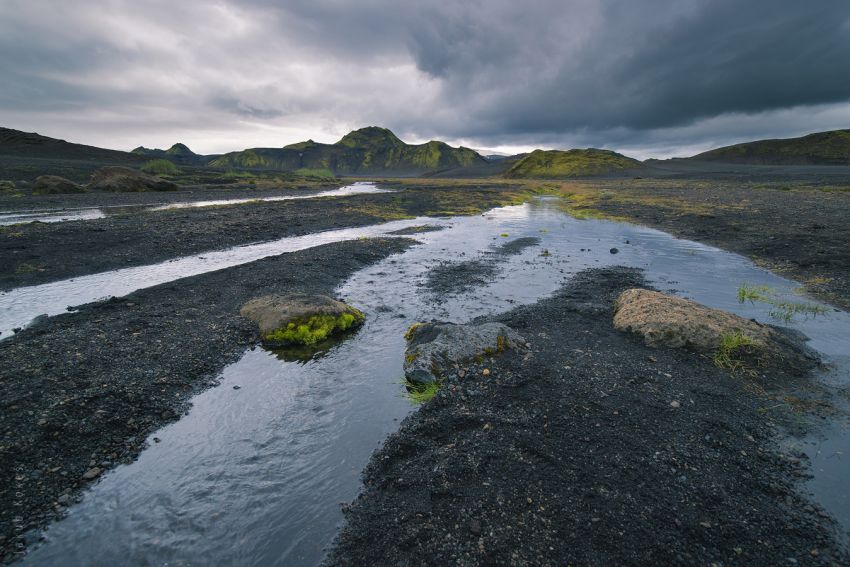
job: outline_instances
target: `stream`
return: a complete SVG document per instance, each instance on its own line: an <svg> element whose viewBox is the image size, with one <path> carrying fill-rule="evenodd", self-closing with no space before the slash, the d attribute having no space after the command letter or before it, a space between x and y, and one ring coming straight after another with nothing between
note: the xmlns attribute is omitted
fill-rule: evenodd
<svg viewBox="0 0 850 567"><path fill-rule="evenodd" d="M574 274L587 268L621 265L643 268L653 286L750 318L772 323L768 306L738 302L736 291L740 284L767 285L790 297L798 285L757 267L744 257L639 226L599 220L577 220L561 212L549 197L523 205L498 208L479 216L401 221L378 226L315 234L217 252L143 268L133 268L11 291L0 298L0 327L7 329L37 315L109 295L124 295L134 289L332 241L376 235L424 223L442 226L443 230L414 235L422 244L356 273L337 292L368 315L362 329L310 359L300 360L260 349L251 350L222 372L219 386L198 394L188 415L156 432L138 460L110 471L67 514L44 533L45 541L24 558L25 565L314 565L320 562L342 519L340 504L354 499L360 487L359 475L371 454L413 408L405 397L401 381L405 330L414 321L436 319L463 322L480 315L500 313L550 295ZM539 237L539 243L514 256L501 257L495 281L446 296L436 296L423 285L429 270L445 262L491 258L496 247L514 239ZM850 510L846 497L836 496L836 483L850 477L846 425L799 442L803 446L815 439L830 457L813 461L814 478L806 485L818 501L848 529ZM821 379L846 388L850 380L850 315L830 308L829 313L810 319L796 319L790 326L807 334L829 363ZM142 284L136 278L151 273Z"/></svg>
<svg viewBox="0 0 850 567"><path fill-rule="evenodd" d="M312 199L326 197L340 197L367 194L393 192L393 190L383 189L371 182L357 182L334 189L300 194L267 197L259 196L246 198L188 201L182 201L170 203L160 203L153 205L116 205L101 207L88 207L11 211L0 211L0 227L23 223L38 222L49 223L82 220L93 220L105 218L109 212L152 212L177 209L236 205L250 203Z"/></svg>

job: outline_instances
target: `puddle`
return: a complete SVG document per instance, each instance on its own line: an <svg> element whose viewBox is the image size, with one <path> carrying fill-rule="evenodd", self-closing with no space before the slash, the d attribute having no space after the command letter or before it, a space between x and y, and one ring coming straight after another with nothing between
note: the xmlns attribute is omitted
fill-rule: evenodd
<svg viewBox="0 0 850 567"><path fill-rule="evenodd" d="M51 223L78 220L91 220L105 218L105 213L100 208L82 208L80 209L46 210L42 211L36 211L6 212L0 213L0 226L5 226L24 223L37 222Z"/></svg>
<svg viewBox="0 0 850 567"><path fill-rule="evenodd" d="M138 461L107 473L62 520L48 528L45 542L24 559L27 565L97 565L122 564L175 565L236 564L316 565L341 522L340 502L349 502L359 491L359 475L372 452L412 408L404 397L401 383L405 329L414 321L434 318L462 322L479 315L495 314L549 295L576 272L592 267L627 265L646 269L648 279L661 290L671 290L700 302L768 322L768 307L738 303L735 292L740 283L764 284L789 294L796 284L758 268L743 257L648 229L621 223L572 219L542 199L526 205L497 209L484 215L440 220L445 230L416 235L423 243L355 274L337 292L368 315L363 328L319 357L306 361L286 361L258 348L224 370L220 386L198 395L188 416L160 430ZM451 258L459 262L481 258L506 241L537 236L541 242L503 260L493 283L437 298L424 287L429 270ZM793 326L812 336L812 345L826 353L838 368L849 368L850 316L834 312L813 321L797 321ZM826 507L833 512L842 504L835 498Z"/></svg>
<svg viewBox="0 0 850 567"><path fill-rule="evenodd" d="M47 223L80 220L92 220L105 218L109 212L159 211L177 209L235 205L249 203L312 199L324 197L340 197L357 195L394 192L393 190L383 189L371 182L357 182L336 189L300 194L267 197L261 196L246 198L192 201L183 201L172 203L163 203L152 206L134 204L97 207L12 211L0 212L0 226L34 222L43 222Z"/></svg>
<svg viewBox="0 0 850 567"><path fill-rule="evenodd" d="M349 196L363 194L385 193L394 191L380 188L371 182L357 182L336 189L301 195L289 195L283 196L212 200L174 203L153 207L146 210L155 211L174 209L234 205L247 203L310 199L324 197Z"/></svg>

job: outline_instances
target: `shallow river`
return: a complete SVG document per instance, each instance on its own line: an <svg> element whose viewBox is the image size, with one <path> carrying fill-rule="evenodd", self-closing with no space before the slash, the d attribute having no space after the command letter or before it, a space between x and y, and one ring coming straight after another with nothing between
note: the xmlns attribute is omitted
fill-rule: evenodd
<svg viewBox="0 0 850 567"><path fill-rule="evenodd" d="M90 207L11 211L0 211L0 226L5 226L33 222L43 222L47 223L80 220L92 220L105 218L109 211L131 212L158 211L174 209L235 205L249 203L311 199L325 197L338 197L367 194L392 192L392 190L383 189L371 182L357 182L336 189L300 194L277 196L260 196L245 198L191 201L157 204L152 206L144 205L119 205L107 207Z"/></svg>
<svg viewBox="0 0 850 567"><path fill-rule="evenodd" d="M736 290L741 283L765 284L790 295L796 284L758 268L741 256L625 223L574 219L561 213L548 198L525 205L501 208L480 216L407 221L377 228L371 234L425 222L444 226L445 230L415 235L423 243L355 274L337 292L368 314L367 324L355 334L308 362L286 361L258 348L224 370L220 385L197 396L189 415L151 435L150 446L137 461L107 473L66 516L46 531L46 541L24 560L29 565L316 565L343 519L338 506L357 495L360 474L371 453L412 409L401 385L405 328L415 321L435 318L462 322L479 315L495 314L549 295L574 273L590 267L625 265L643 268L655 287L770 323L767 307L737 303ZM448 297L434 298L422 284L429 269L442 262L476 259L515 237L538 237L541 243L505 260L495 282ZM814 319L793 322L835 366L825 378L847 384L850 361L850 315L834 311ZM841 476L850 474L846 456L834 454L848 440L845 430L831 436L831 456L813 463L825 470L809 486L826 507L850 527L850 513ZM279 253L303 248L312 237L318 246L327 237L315 235L268 244ZM250 246L228 252L244 251L245 262L255 258ZM121 271L92 277L125 279ZM19 297L19 302L39 302L37 294ZM200 271L169 271L172 279ZM125 282L107 289L132 291Z"/></svg>

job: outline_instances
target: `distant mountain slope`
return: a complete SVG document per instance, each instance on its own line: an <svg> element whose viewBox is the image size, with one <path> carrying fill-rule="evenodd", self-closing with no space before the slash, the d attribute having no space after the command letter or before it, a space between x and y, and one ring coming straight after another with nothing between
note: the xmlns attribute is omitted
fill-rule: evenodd
<svg viewBox="0 0 850 567"><path fill-rule="evenodd" d="M254 148L226 154L210 162L210 166L225 168L253 168L289 170L302 168L327 169L339 174L383 174L412 175L488 163L484 158L469 148L454 148L442 142L433 141L417 145L406 144L386 128L368 127L353 131L334 144L320 144L311 140L289 145L283 148Z"/></svg>
<svg viewBox="0 0 850 567"><path fill-rule="evenodd" d="M71 143L64 140L51 138L34 133L29 133L0 127L0 155L30 158L37 158L63 160L82 160L115 163L136 163L145 161L144 157L121 151L104 149L86 145Z"/></svg>
<svg viewBox="0 0 850 567"><path fill-rule="evenodd" d="M712 150L687 158L692 160L742 164L779 165L850 165L850 130L837 130L817 133L797 138L764 140L733 145Z"/></svg>
<svg viewBox="0 0 850 567"><path fill-rule="evenodd" d="M615 174L627 170L639 169L644 167L640 161L625 156L612 151L589 148L587 149L572 149L567 151L555 150L536 150L518 160L504 173L505 177L514 178L548 178L552 179L595 176Z"/></svg>
<svg viewBox="0 0 850 567"><path fill-rule="evenodd" d="M195 153L182 143L176 143L167 150L146 148L142 146L135 148L131 153L151 158L168 159L180 165L203 165L217 158L218 155L205 156Z"/></svg>

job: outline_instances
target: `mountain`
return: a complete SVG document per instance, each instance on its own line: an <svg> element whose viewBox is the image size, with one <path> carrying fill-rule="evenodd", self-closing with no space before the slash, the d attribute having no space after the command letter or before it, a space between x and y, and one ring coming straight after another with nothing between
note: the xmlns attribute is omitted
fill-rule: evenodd
<svg viewBox="0 0 850 567"><path fill-rule="evenodd" d="M639 161L611 151L592 148L586 149L572 149L567 151L555 150L535 150L518 160L504 173L504 177L515 178L547 178L551 179L611 175L621 174L631 170L641 169L645 166Z"/></svg>
<svg viewBox="0 0 850 567"><path fill-rule="evenodd" d="M142 157L131 153L72 143L63 140L6 128L0 128L0 155L28 158L35 158L59 160L79 160L126 164L144 162Z"/></svg>
<svg viewBox="0 0 850 567"><path fill-rule="evenodd" d="M484 158L469 148L455 148L437 140L417 145L406 144L388 129L377 127L367 127L351 132L334 144L321 144L310 140L289 145L282 148L254 148L226 154L210 162L212 167L292 170L301 168L318 169L328 169L338 174L373 174L414 175L487 163Z"/></svg>
<svg viewBox="0 0 850 567"><path fill-rule="evenodd" d="M218 157L217 155L207 156L196 154L185 145L181 143L176 143L167 150L146 148L142 146L135 148L131 153L153 159L168 159L179 165L202 165Z"/></svg>
<svg viewBox="0 0 850 567"><path fill-rule="evenodd" d="M712 150L693 156L689 160L741 164L778 165L850 165L850 130L836 130L811 134L796 138L763 140L733 145Z"/></svg>

